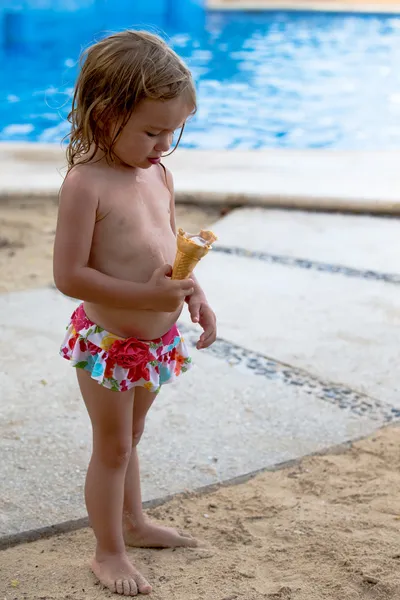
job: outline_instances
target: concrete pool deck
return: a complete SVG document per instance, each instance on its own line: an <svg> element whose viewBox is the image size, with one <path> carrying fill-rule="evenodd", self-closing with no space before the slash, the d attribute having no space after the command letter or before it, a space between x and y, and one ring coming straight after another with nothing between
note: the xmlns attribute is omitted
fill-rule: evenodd
<svg viewBox="0 0 400 600"><path fill-rule="evenodd" d="M296 2L292 0L208 0L208 8L212 10L234 11L237 10L260 11L273 11L277 10L294 11L338 12L361 13L369 13L396 14L400 13L400 4L398 0L381 0L378 2L365 2L365 0L352 0L348 1L334 0L300 0Z"/></svg>
<svg viewBox="0 0 400 600"><path fill-rule="evenodd" d="M192 351L196 367L175 384L166 387L149 415L147 431L141 447L144 499L148 501L238 477L257 469L268 468L364 436L400 417L397 369L399 349L395 332L400 316L400 220L369 216L318 214L249 208L236 210L214 225L220 242L198 268L199 277L219 318L219 340L206 352ZM57 355L66 321L76 302L49 288L0 295L0 322L5 353L0 371L1 400L0 405L0 548L30 537L25 532L67 521L69 529L82 525L85 513L82 490L91 447L90 427L71 367ZM185 311L180 321L186 340L192 347L199 335ZM39 313L47 315L45 320L36 318Z"/></svg>
<svg viewBox="0 0 400 600"><path fill-rule="evenodd" d="M207 152L181 150L167 160L175 176L178 201L258 205L264 208L243 208L233 212L214 226L220 241L211 256L199 268L200 277L219 316L219 340L209 353L195 353L197 369L177 386L169 386L152 414L142 451L144 467L144 496L147 501L222 481L360 437L400 417L397 379L391 365L398 363L398 348L393 334L400 312L397 287L400 281L400 220L368 216L317 214L264 209L273 206L400 214L400 183L397 176L400 153L311 151ZM2 429L0 452L4 457L0 521L0 544L6 545L18 535L66 521L77 525L85 513L82 500L83 479L90 450L90 428L69 366L57 358L59 337L74 303L50 288L34 291L0 295L0 321L5 343L11 350L3 360L0 381L6 403L0 403ZM62 181L64 158L60 147L31 144L0 144L0 198L44 196L55 200ZM196 333L185 314L181 322L189 343L196 341ZM46 326L31 317L45 311ZM29 361L29 377L20 376L20 368ZM252 310L243 314L243 306L252 305ZM244 442L237 451L238 435Z"/></svg>
<svg viewBox="0 0 400 600"><path fill-rule="evenodd" d="M400 162L400 152L309 150L223 151L204 151L180 149L165 161L174 173L177 202L231 205L255 205L267 207L274 206L328 211L335 210L357 212L400 214L400 180L398 176L398 166ZM48 197L56 200L65 172L65 157L60 147L56 145L1 143L0 148L0 199L15 197Z"/></svg>

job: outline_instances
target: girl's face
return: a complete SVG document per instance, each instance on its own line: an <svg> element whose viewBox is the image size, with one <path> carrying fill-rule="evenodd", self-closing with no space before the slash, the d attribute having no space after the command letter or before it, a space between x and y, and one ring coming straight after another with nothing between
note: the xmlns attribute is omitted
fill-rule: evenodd
<svg viewBox="0 0 400 600"><path fill-rule="evenodd" d="M173 99L164 101L146 99L142 101L134 111L118 138L113 149L114 153L122 163L128 166L146 169L161 161L161 156L169 150L172 144L174 133L181 128L192 111L192 107L188 106L187 102L182 96Z"/></svg>

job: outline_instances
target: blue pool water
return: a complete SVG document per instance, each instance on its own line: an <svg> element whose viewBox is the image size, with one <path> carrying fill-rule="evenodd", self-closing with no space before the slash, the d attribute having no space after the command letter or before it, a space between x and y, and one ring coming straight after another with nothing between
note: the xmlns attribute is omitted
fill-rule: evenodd
<svg viewBox="0 0 400 600"><path fill-rule="evenodd" d="M193 70L198 87L199 111L187 128L183 141L184 147L209 149L305 148L376 149L400 149L400 17L390 16L271 12L267 13L211 13L207 15L206 26L187 33L171 26L154 30L167 37ZM67 115L76 71L76 61L82 46L105 32L97 24L84 22L72 28L55 16L50 28L55 34L24 46L6 45L0 52L0 140L59 142L68 131ZM119 27L131 27L132 23L121 16Z"/></svg>

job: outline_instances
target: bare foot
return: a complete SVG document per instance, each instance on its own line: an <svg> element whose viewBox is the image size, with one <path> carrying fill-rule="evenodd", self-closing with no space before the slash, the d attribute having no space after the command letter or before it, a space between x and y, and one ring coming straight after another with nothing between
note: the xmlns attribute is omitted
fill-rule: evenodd
<svg viewBox="0 0 400 600"><path fill-rule="evenodd" d="M194 537L189 534L170 528L158 525L145 521L141 526L134 526L128 522L124 522L124 537L125 543L129 546L147 548L165 548L188 547L196 547L200 544Z"/></svg>
<svg viewBox="0 0 400 600"><path fill-rule="evenodd" d="M94 558L91 564L92 571L102 584L112 592L120 595L129 596L137 596L139 593L144 594L148 594L153 590L147 581L133 566L126 555L110 555L105 558Z"/></svg>

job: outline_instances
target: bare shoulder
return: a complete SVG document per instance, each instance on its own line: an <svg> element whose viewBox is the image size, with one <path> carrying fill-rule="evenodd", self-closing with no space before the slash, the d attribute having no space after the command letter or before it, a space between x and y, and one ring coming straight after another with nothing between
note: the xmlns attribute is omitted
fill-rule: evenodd
<svg viewBox="0 0 400 600"><path fill-rule="evenodd" d="M98 204L99 198L99 170L96 166L89 164L84 164L73 167L66 176L60 191L60 204L66 203L80 206L83 200L92 207Z"/></svg>

